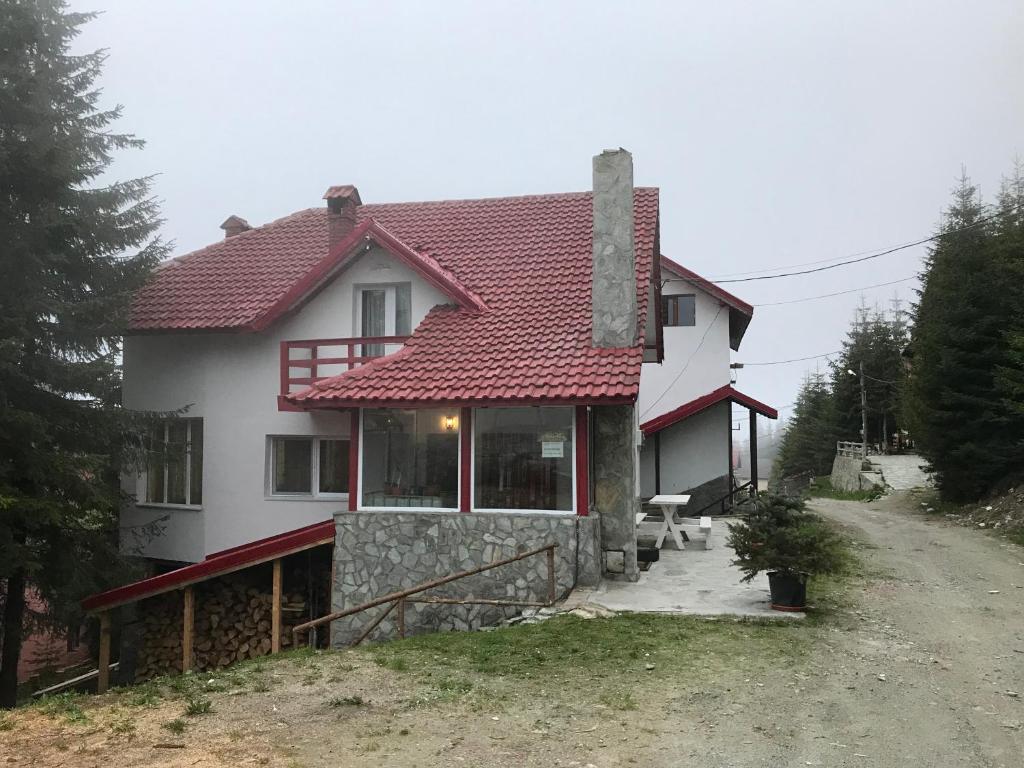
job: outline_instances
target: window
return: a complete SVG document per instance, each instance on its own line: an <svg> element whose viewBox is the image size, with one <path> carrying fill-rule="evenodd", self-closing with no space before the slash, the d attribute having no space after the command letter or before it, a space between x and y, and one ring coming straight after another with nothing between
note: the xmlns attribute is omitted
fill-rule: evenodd
<svg viewBox="0 0 1024 768"><path fill-rule="evenodd" d="M457 410L431 409L402 410L394 409L368 409L363 411L362 450L362 507L403 507L441 509L457 509L459 479L459 426Z"/></svg>
<svg viewBox="0 0 1024 768"><path fill-rule="evenodd" d="M145 500L149 503L189 505L202 505L202 493L203 420L198 418L164 420L154 427L149 437Z"/></svg>
<svg viewBox="0 0 1024 768"><path fill-rule="evenodd" d="M400 283L357 287L357 305L359 312L356 325L359 329L360 335L365 337L404 336L411 334L411 283ZM373 357L382 355L386 352L384 344L368 344L363 346L362 356Z"/></svg>
<svg viewBox="0 0 1024 768"><path fill-rule="evenodd" d="M481 509L515 509L572 511L574 494L573 469L573 409L564 407L481 408L474 412L474 507Z"/></svg>
<svg viewBox="0 0 1024 768"><path fill-rule="evenodd" d="M695 326L695 295L662 296L662 321L664 326Z"/></svg>
<svg viewBox="0 0 1024 768"><path fill-rule="evenodd" d="M330 497L347 493L349 485L349 440L337 438L280 436L270 438L268 484L271 495L290 496Z"/></svg>

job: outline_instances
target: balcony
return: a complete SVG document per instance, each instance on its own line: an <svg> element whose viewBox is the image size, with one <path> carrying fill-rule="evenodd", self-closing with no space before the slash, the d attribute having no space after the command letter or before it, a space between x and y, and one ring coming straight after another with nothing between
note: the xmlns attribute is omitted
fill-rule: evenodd
<svg viewBox="0 0 1024 768"><path fill-rule="evenodd" d="M279 410L293 410L285 400L284 396L306 388L320 380L339 375L374 359L398 352L409 336L383 336L379 337L363 337L282 341L280 345L280 394L278 398Z"/></svg>

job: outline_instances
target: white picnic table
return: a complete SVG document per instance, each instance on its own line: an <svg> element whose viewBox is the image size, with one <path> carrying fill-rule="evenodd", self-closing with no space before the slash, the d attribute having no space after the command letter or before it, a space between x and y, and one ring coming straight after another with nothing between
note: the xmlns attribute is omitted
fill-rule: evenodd
<svg viewBox="0 0 1024 768"><path fill-rule="evenodd" d="M684 550L684 534L689 541L702 540L706 549L711 549L711 531L712 523L710 515L698 518L676 518L678 508L688 505L691 496L683 494L660 494L651 498L648 503L660 507L663 513L663 519L658 530L655 547L659 549L663 546L666 536L670 534L678 550ZM636 515L637 526L643 522L646 514L642 512Z"/></svg>

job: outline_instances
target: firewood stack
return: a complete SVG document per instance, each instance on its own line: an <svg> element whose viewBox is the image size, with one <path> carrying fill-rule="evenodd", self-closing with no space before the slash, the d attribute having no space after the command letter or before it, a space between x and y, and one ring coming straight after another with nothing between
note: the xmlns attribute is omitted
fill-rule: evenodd
<svg viewBox="0 0 1024 768"><path fill-rule="evenodd" d="M269 654L271 649L272 596L269 583L264 590L245 580L230 576L195 585L194 670L202 670L224 667L239 661ZM183 598L180 590L145 600L140 607L143 635L135 678L140 681L164 674L180 672L182 668L182 642ZM282 597L282 651L292 645L291 628L310 619L307 604L301 593L285 593Z"/></svg>

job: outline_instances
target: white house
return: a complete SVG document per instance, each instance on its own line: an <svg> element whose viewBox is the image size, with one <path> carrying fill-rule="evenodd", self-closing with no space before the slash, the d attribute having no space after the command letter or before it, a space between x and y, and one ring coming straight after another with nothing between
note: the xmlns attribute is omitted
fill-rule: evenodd
<svg viewBox="0 0 1024 768"><path fill-rule="evenodd" d="M661 260L661 312L664 353L663 362L644 363L637 408L644 438L640 459L640 493L645 499L659 493L690 493L689 513L717 514L732 506L735 485L732 470L732 403L740 404L750 410L749 434L756 455L756 414L775 419L776 410L736 390L731 383L730 350L737 350L753 314L753 307L715 284L662 255ZM749 466L756 479L756 460Z"/></svg>
<svg viewBox="0 0 1024 768"><path fill-rule="evenodd" d="M557 543L557 585L543 588L532 565L488 587L515 599L538 600L605 577L638 578L635 518L641 499L659 492L690 492L692 509L728 503L731 489L729 402L772 417L775 412L730 387L729 350L739 347L752 307L658 253L661 220L658 189L633 187L631 156L619 149L594 157L594 192L438 202L363 204L354 186L330 187L326 203L253 229L236 215L224 222L225 239L162 265L134 301L124 347L124 406L162 415L149 437L150 457L144 472L123 478L131 502L123 512L123 546L153 562L157 576L85 600L88 610L103 611L304 551L331 546L330 599L335 609L541 545ZM418 607L420 625L436 625L438 608ZM332 624L335 640L358 630L358 622L344 630ZM468 613L465 624L479 623L481 614Z"/></svg>

